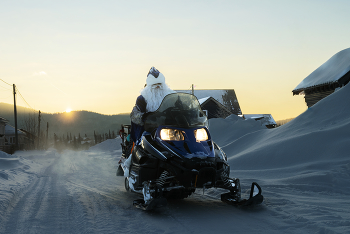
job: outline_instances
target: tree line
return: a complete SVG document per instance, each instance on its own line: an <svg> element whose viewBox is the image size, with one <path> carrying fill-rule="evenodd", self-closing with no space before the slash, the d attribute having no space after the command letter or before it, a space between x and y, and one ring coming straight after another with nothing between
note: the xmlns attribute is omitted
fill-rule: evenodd
<svg viewBox="0 0 350 234"><path fill-rule="evenodd" d="M53 146L56 149L60 151L65 149L76 150L86 150L90 148L92 146L100 143L106 140L111 139L115 139L116 135L114 131L108 131L110 132L100 134L95 131L94 132L94 137L93 139L89 138L86 133L82 138L80 132L77 137L76 135L69 133L61 135L63 136L58 136L58 135L54 133Z"/></svg>
<svg viewBox="0 0 350 234"><path fill-rule="evenodd" d="M93 133L93 137L87 135L86 132L83 136L81 133L76 134L69 132L64 134L58 133L53 133L53 139L51 133L49 138L49 123L45 122L41 125L41 129L39 134L39 124L38 119L35 113L31 113L33 114L28 114L26 118L22 122L22 127L20 130L25 133L25 138L23 144L23 149L29 150L36 149L47 149L51 147L55 148L60 151L65 149L78 150L85 150L96 144L98 144L108 139L115 139L116 135L114 130L102 133L95 131Z"/></svg>

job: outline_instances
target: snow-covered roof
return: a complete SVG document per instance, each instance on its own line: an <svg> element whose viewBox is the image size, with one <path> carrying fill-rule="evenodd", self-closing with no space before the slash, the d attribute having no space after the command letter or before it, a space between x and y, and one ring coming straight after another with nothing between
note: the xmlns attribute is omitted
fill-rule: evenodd
<svg viewBox="0 0 350 234"><path fill-rule="evenodd" d="M194 94L197 98L199 100L203 101L202 103L200 101L200 105L201 104L205 101L210 97L214 98L215 100L219 102L227 108L233 113L237 115L242 113L235 93L233 89L219 90L221 89L210 89L204 90L194 89ZM192 93L192 90L174 90L177 92ZM206 100L201 100L203 99L206 98Z"/></svg>
<svg viewBox="0 0 350 234"><path fill-rule="evenodd" d="M6 136L11 135L15 135L15 128L12 126L7 124L5 127L5 134ZM23 132L18 129L17 128L17 133L21 135L25 135Z"/></svg>
<svg viewBox="0 0 350 234"><path fill-rule="evenodd" d="M4 118L0 117L0 124L6 124L8 121Z"/></svg>
<svg viewBox="0 0 350 234"><path fill-rule="evenodd" d="M250 119L259 120L265 125L276 125L276 123L271 114L245 114L243 115L245 119Z"/></svg>
<svg viewBox="0 0 350 234"><path fill-rule="evenodd" d="M339 52L334 55L328 60L309 75L293 90L293 93L300 91L309 87L319 86L320 85L329 84L337 82L340 78L350 71L350 47Z"/></svg>
<svg viewBox="0 0 350 234"><path fill-rule="evenodd" d="M224 104L222 95L223 96L224 94L225 96L226 90L194 90L194 94L197 98L199 100L203 98L212 97L218 101L222 104ZM177 92L192 93L192 90L174 90Z"/></svg>
<svg viewBox="0 0 350 234"><path fill-rule="evenodd" d="M209 96L204 98L198 99L198 100L201 106L206 100L208 100L210 97Z"/></svg>

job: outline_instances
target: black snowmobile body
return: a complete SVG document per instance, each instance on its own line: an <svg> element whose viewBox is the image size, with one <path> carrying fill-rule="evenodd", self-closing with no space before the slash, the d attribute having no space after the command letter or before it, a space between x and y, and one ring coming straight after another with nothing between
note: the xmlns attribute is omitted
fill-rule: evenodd
<svg viewBox="0 0 350 234"><path fill-rule="evenodd" d="M260 204L263 200L259 184L253 183L250 198L242 200L239 179L229 177L230 169L226 155L220 147L212 141L207 125L207 118L195 96L185 93L175 93L166 96L157 111L150 114L146 117L144 126L145 130L141 138L141 142L134 147L131 155L131 159L127 160L128 156L127 150L123 150L123 155L116 175L125 175L125 190L143 193L144 198L134 201L134 205L146 210L165 205L167 198L185 198L190 195L198 188L206 189L211 187L229 189L228 193L222 194L221 200L229 204L239 206ZM122 143L123 149L127 149L124 137Z"/></svg>

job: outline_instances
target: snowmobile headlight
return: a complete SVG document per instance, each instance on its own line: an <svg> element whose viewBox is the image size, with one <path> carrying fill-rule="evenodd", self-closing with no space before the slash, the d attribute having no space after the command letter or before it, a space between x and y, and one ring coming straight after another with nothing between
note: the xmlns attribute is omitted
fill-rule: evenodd
<svg viewBox="0 0 350 234"><path fill-rule="evenodd" d="M207 131L203 128L195 130L194 131L195 137L197 141L204 141L208 140L208 136Z"/></svg>
<svg viewBox="0 0 350 234"><path fill-rule="evenodd" d="M160 132L160 137L162 140L169 141L182 141L184 140L184 136L182 132L180 130L174 129L162 129Z"/></svg>

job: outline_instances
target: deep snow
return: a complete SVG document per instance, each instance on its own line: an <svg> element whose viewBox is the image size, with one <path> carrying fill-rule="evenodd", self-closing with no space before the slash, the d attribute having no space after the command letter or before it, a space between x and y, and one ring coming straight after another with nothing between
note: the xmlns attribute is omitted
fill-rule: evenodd
<svg viewBox="0 0 350 234"><path fill-rule="evenodd" d="M233 233L350 233L350 188L348 184L350 177L350 106L347 102L350 98L350 84L321 101L292 121L276 129L266 129L253 120L244 120L236 116L231 116L225 119L213 119L209 121L211 135L227 154L231 168L231 176L240 178L244 192L254 180L261 185L265 199L263 204L254 208L238 209L222 203L219 198L220 191L212 189L206 191L204 196L200 190L187 199L169 202L166 208L152 212L144 212L133 207L132 202L139 195L125 192L123 178L115 176L120 150L120 139L106 141L83 152L67 151L59 153L52 149L45 151L20 151L13 155L0 152L0 233L173 233L210 233L214 232Z"/></svg>

